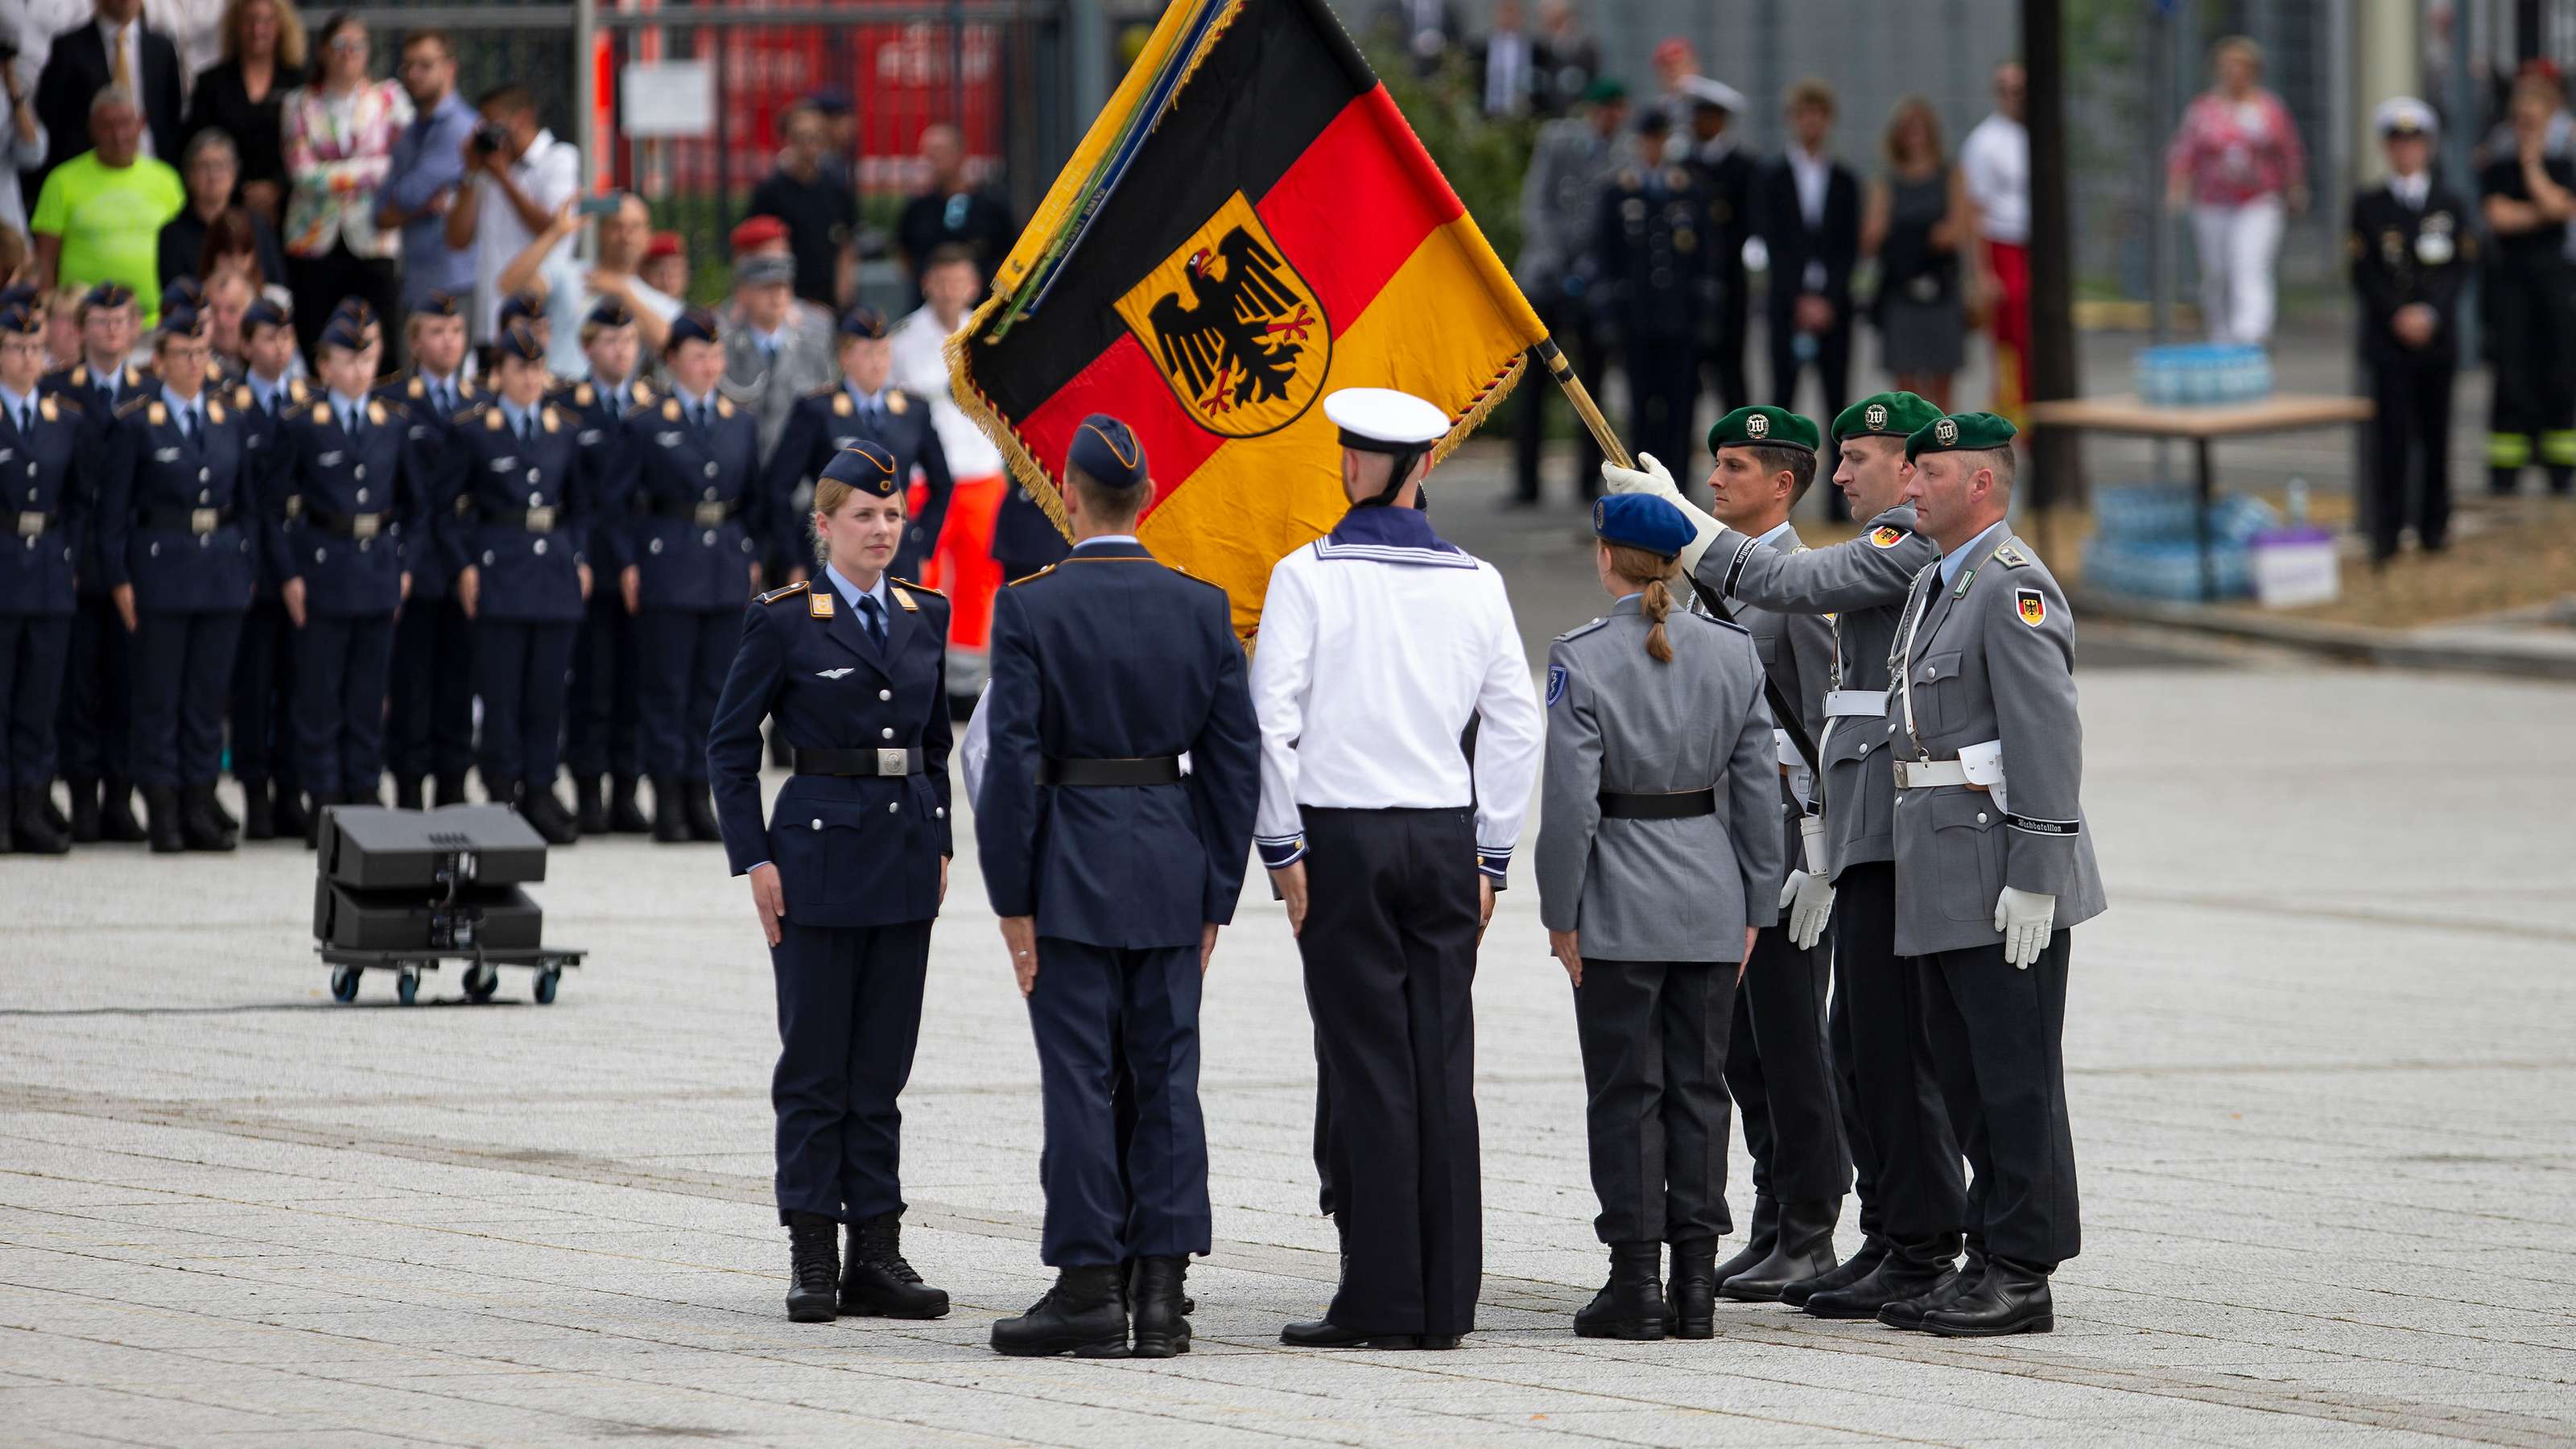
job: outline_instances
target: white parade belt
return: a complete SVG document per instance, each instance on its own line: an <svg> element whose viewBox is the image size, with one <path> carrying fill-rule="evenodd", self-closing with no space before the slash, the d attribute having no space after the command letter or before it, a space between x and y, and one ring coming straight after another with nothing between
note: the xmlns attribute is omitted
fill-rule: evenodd
<svg viewBox="0 0 2576 1449"><path fill-rule="evenodd" d="M1884 718L1886 710L1886 691L1848 690L1836 689L1827 692L1824 699L1825 712L1828 718L1868 717Z"/></svg>
<svg viewBox="0 0 2576 1449"><path fill-rule="evenodd" d="M1991 790L2000 795L2004 779L1999 740L1963 747L1958 758L1931 760L1893 760L1895 785L1900 790L1955 786L1971 786Z"/></svg>

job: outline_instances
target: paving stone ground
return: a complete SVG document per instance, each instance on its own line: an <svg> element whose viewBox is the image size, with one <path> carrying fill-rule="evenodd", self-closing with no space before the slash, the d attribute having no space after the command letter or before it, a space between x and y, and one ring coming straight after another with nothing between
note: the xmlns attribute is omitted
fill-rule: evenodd
<svg viewBox="0 0 2576 1449"><path fill-rule="evenodd" d="M1220 947L1207 1001L1205 1085L1218 1249L1195 1269L1197 1351L1170 1363L1000 1360L984 1347L990 1323L1037 1297L1039 1103L1029 1032L968 859L936 936L920 1063L907 1099L908 1250L959 1305L944 1322L789 1325L780 1310L785 1248L768 1201L771 991L744 893L713 848L595 840L554 856L547 935L595 953L548 1008L511 972L500 1003L467 1007L449 971L407 1009L374 977L355 1006L333 1005L309 949L310 857L286 845L174 860L123 847L0 866L0 1444L1021 1444L1746 1445L2566 1445L2576 1440L2576 925L2576 784L2564 687L2338 670L2110 648L2084 672L2089 808L2114 909L2077 933L2066 1051L2088 1232L2057 1280L2058 1333L1996 1342L1949 1342L1732 1305L1707 1344L1577 1341L1567 1320L1598 1282L1571 1006L1524 880L1504 897L1477 982L1487 1246L1481 1330L1455 1354L1314 1354L1281 1350L1276 1327L1322 1307L1335 1269L1330 1226L1312 1213L1310 1027L1285 921L1257 887ZM1559 567L1521 596L1524 630L1540 638L1593 610Z"/></svg>

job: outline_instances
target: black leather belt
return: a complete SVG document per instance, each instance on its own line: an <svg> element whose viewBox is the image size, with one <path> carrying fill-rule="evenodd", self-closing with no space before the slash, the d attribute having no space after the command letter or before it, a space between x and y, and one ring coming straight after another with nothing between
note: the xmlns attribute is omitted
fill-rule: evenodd
<svg viewBox="0 0 2576 1449"><path fill-rule="evenodd" d="M487 525L520 529L533 534L549 534L556 530L560 509L542 506L528 509L500 511L487 510L480 513L480 521Z"/></svg>
<svg viewBox="0 0 2576 1449"><path fill-rule="evenodd" d="M745 501L739 498L720 502L658 499L650 500L646 511L656 517L685 521L702 528L719 526L742 511Z"/></svg>
<svg viewBox="0 0 2576 1449"><path fill-rule="evenodd" d="M1109 759L1044 759L1039 776L1042 784L1076 787L1126 787L1177 784L1182 777L1178 755L1153 757Z"/></svg>
<svg viewBox="0 0 2576 1449"><path fill-rule="evenodd" d="M173 530L201 534L212 534L235 519L235 511L230 507L216 507L147 509L138 515L138 527L149 530Z"/></svg>
<svg viewBox="0 0 2576 1449"><path fill-rule="evenodd" d="M388 516L380 512L368 512L341 514L306 508L301 515L302 526L334 536L364 540L376 538L385 532Z"/></svg>
<svg viewBox="0 0 2576 1449"><path fill-rule="evenodd" d="M1716 790L1711 787L1692 791L1650 794L1602 792L1598 798L1602 818L1653 820L1701 817L1717 813Z"/></svg>
<svg viewBox="0 0 2576 1449"><path fill-rule="evenodd" d="M816 749L798 748L793 751L795 773L799 774L846 777L896 777L922 773L923 753L919 747L897 749Z"/></svg>

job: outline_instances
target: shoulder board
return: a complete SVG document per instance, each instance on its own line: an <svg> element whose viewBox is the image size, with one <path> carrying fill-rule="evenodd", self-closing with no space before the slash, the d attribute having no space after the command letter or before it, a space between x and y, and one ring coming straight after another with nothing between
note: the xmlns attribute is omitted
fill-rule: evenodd
<svg viewBox="0 0 2576 1449"><path fill-rule="evenodd" d="M496 431L502 430L506 425L506 420L500 407L479 404L477 408L468 410L469 414L478 410L483 413L487 430Z"/></svg>
<svg viewBox="0 0 2576 1449"><path fill-rule="evenodd" d="M410 378L404 390L408 396L414 399L422 398L426 393L425 382L416 375Z"/></svg>
<svg viewBox="0 0 2576 1449"><path fill-rule="evenodd" d="M597 394L591 383L585 381L576 385L573 391L574 405L586 408L592 404Z"/></svg>
<svg viewBox="0 0 2576 1449"><path fill-rule="evenodd" d="M287 384L289 397L295 403L300 404L305 401L310 394L306 380L300 376L289 379Z"/></svg>
<svg viewBox="0 0 2576 1449"><path fill-rule="evenodd" d="M255 400L252 389L246 384L236 385L234 393L234 402L237 409L247 411L251 409Z"/></svg>
<svg viewBox="0 0 2576 1449"><path fill-rule="evenodd" d="M890 388L887 392L885 405L888 412L896 416L903 416L912 404L921 401L918 396L899 388Z"/></svg>
<svg viewBox="0 0 2576 1449"><path fill-rule="evenodd" d="M224 365L210 358L205 367L205 377L208 382L221 382L225 377Z"/></svg>
<svg viewBox="0 0 2576 1449"><path fill-rule="evenodd" d="M663 399L661 412L663 417L667 421L679 421L681 417L681 406L676 397Z"/></svg>
<svg viewBox="0 0 2576 1449"><path fill-rule="evenodd" d="M332 421L330 409L327 403L318 402L313 405L309 420L318 425L327 424Z"/></svg>
<svg viewBox="0 0 2576 1449"><path fill-rule="evenodd" d="M145 375L141 369L130 364L125 367L121 386L126 387L140 386L145 380Z"/></svg>
<svg viewBox="0 0 2576 1449"><path fill-rule="evenodd" d="M628 393L637 407L649 406L654 397L651 387L641 379L635 379L628 386Z"/></svg>
<svg viewBox="0 0 2576 1449"><path fill-rule="evenodd" d="M168 420L168 410L162 402L156 399L147 401L146 414L148 423L153 426L163 426Z"/></svg>
<svg viewBox="0 0 2576 1449"><path fill-rule="evenodd" d="M1719 619L1713 615L1703 614L1677 608L1668 615L1668 619L1692 618L1713 626L1731 630L1748 638L1752 638L1751 631L1744 626L1730 620Z"/></svg>
<svg viewBox="0 0 2576 1449"><path fill-rule="evenodd" d="M888 575L890 584L897 585L917 593L945 599L947 597L942 591L899 577Z"/></svg>
<svg viewBox="0 0 2576 1449"><path fill-rule="evenodd" d="M2028 566L2033 561L2013 543L2007 542L1996 549L1993 558L2009 570Z"/></svg>
<svg viewBox="0 0 2576 1449"><path fill-rule="evenodd" d="M561 425L561 416L555 407L548 405L542 409L541 417L543 429L550 434L560 431Z"/></svg>
<svg viewBox="0 0 2576 1449"><path fill-rule="evenodd" d="M1055 572L1058 566L1051 564L1033 573L1014 580L1009 581L1006 587L1016 587L1048 576Z"/></svg>
<svg viewBox="0 0 2576 1449"><path fill-rule="evenodd" d="M855 406L846 390L837 386L826 390L831 394L830 409L835 416L848 417L854 414ZM819 399L825 394L818 393L813 395Z"/></svg>
<svg viewBox="0 0 2576 1449"><path fill-rule="evenodd" d="M766 592L760 595L758 601L764 605L807 592L811 583L804 581L799 581Z"/></svg>
<svg viewBox="0 0 2576 1449"><path fill-rule="evenodd" d="M408 408L399 401L370 400L369 409L370 423L382 424L389 415L398 419L408 419Z"/></svg>
<svg viewBox="0 0 2576 1449"><path fill-rule="evenodd" d="M728 418L734 416L735 408L731 398L727 395L719 394L716 404L719 417Z"/></svg>
<svg viewBox="0 0 2576 1449"><path fill-rule="evenodd" d="M72 386L87 386L88 372L85 363L75 365L70 374L69 380Z"/></svg>
<svg viewBox="0 0 2576 1449"><path fill-rule="evenodd" d="M1178 564L1165 562L1164 566L1172 573L1189 580L1223 592L1223 587L1209 580L1200 578Z"/></svg>
<svg viewBox="0 0 2576 1449"><path fill-rule="evenodd" d="M1568 642L1601 629L1608 622L1606 617L1597 617L1556 637L1554 642L1561 643Z"/></svg>
<svg viewBox="0 0 2576 1449"><path fill-rule="evenodd" d="M149 405L158 408L159 405L144 397L137 396L128 398L116 407L114 414L115 418L122 419Z"/></svg>

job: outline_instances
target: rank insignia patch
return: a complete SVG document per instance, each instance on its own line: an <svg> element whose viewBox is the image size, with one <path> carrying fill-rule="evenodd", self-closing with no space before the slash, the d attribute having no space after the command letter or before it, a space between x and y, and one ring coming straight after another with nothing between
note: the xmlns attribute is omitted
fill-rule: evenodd
<svg viewBox="0 0 2576 1449"><path fill-rule="evenodd" d="M2017 614L2026 625L2036 627L2043 623L2046 616L2046 607L2044 597L2040 590L2030 588L2016 589Z"/></svg>
<svg viewBox="0 0 2576 1449"><path fill-rule="evenodd" d="M1564 666L1550 666L1545 703L1550 707L1557 703L1564 691L1568 676L1568 672Z"/></svg>
<svg viewBox="0 0 2576 1449"><path fill-rule="evenodd" d="M1872 546L1882 550L1891 548L1902 542L1906 535L1903 531L1889 525L1881 525L1872 530L1869 537Z"/></svg>
<svg viewBox="0 0 2576 1449"><path fill-rule="evenodd" d="M1332 351L1332 331L1308 282L1295 271L1243 194L1237 190L1171 254L1114 304L1198 426L1225 437L1254 437L1275 431L1298 419L1321 393Z"/></svg>

